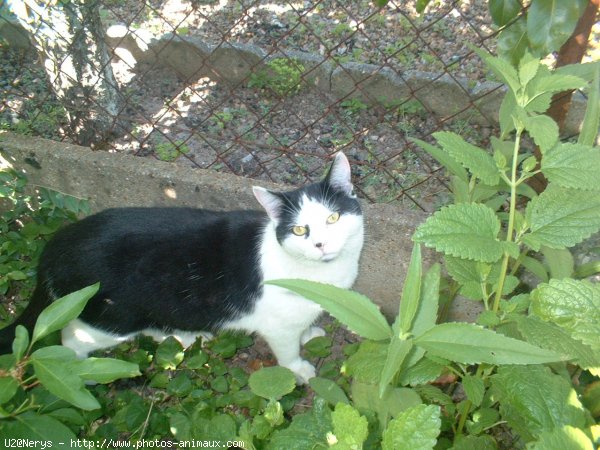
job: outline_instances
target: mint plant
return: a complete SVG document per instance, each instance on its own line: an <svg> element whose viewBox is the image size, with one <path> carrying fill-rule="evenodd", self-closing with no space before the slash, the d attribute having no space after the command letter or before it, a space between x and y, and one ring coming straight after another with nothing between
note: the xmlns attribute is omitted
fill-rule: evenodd
<svg viewBox="0 0 600 450"><path fill-rule="evenodd" d="M277 280L269 283L291 290L317 303L365 340L342 368L352 379L349 396L325 382L313 380L317 393L333 403L348 403L378 424L363 443L363 448L399 448L411 439L401 434L408 428L422 431L411 448L499 448L494 429L504 422L514 434L513 446L537 449L592 448L597 437L598 393L600 366L600 288L589 281L572 278L578 272L568 249L600 230L599 185L595 179L600 170L600 152L595 143L600 117L598 97L600 63L575 65L552 71L527 53L515 68L508 61L477 52L508 89L500 110L501 136L492 139L490 152L469 143L456 133L440 132L433 134L439 146L413 139L450 172L454 203L435 213L418 228L413 236L415 243L402 294L398 316L391 326L371 301L358 293L303 280ZM554 93L591 86L584 126L577 142L560 142L557 124L544 114ZM441 292L450 299L459 294L484 304L477 323L439 323ZM448 279L444 279L440 265L436 264L423 273L421 258L421 244L441 252ZM541 171L550 180L548 190L538 195L526 185L527 180ZM446 390L460 386L463 398L456 401L432 382L441 377L448 379ZM524 143L527 136L542 150L542 160L538 162ZM539 282L528 290L522 280L527 271Z"/></svg>

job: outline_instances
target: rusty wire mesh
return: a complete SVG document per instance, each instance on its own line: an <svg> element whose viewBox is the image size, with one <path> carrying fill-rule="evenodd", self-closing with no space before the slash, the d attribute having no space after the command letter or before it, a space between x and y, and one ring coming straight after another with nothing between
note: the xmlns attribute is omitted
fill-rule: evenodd
<svg viewBox="0 0 600 450"><path fill-rule="evenodd" d="M445 201L448 187L438 165L411 141L411 137L430 141L433 132L454 129L474 143L485 145L495 126L493 100L499 97L498 85L487 81L488 74L467 44L493 49L493 33L485 1L439 1L423 15L416 14L413 1L392 0L382 9L365 0L357 1L172 0L118 1L102 0L100 12L112 53L112 66L125 107L120 113L128 126L116 128L113 138L93 145L98 149L160 159L187 166L217 170L262 180L298 185L321 178L328 159L337 151L344 151L353 163L355 182L360 195L371 202L402 202L429 211ZM4 46L0 66L0 121L4 128L61 140L72 140L65 116L50 90L36 55Z"/></svg>

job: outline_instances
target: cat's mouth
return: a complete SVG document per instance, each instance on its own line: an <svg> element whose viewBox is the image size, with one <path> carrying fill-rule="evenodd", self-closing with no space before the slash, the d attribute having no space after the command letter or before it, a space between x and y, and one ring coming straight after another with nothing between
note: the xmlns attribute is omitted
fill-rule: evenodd
<svg viewBox="0 0 600 450"><path fill-rule="evenodd" d="M325 253L321 256L320 260L324 262L328 262L331 261L337 257L337 253Z"/></svg>

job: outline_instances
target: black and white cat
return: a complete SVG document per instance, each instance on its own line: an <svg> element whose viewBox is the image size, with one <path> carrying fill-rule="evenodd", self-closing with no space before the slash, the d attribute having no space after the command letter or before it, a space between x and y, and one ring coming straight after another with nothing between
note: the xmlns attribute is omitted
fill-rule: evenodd
<svg viewBox="0 0 600 450"><path fill-rule="evenodd" d="M349 162L343 153L338 153L324 181L289 192L273 192L260 187L253 187L254 194L265 211L243 211L221 212L187 208L122 208L105 210L64 228L48 243L40 260L37 286L29 306L17 321L0 332L1 349L9 350L17 323L31 330L40 311L54 299L100 281L100 290L89 302L79 318L69 323L62 333L62 343L82 357L95 350L113 346L141 332L160 340L172 334L187 347L200 335L206 336L219 330L234 329L258 334L266 340L280 364L292 370L301 383L316 375L314 367L300 357L300 345L325 332L312 325L322 311L318 305L281 288L261 283L267 280L289 278L307 279L349 288L357 277L359 256L363 245L363 220L361 210L353 190Z"/></svg>

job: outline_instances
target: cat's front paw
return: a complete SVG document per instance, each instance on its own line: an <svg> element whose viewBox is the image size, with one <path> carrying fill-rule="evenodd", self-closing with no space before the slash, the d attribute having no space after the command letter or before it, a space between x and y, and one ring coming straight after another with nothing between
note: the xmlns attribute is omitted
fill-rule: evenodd
<svg viewBox="0 0 600 450"><path fill-rule="evenodd" d="M312 326L305 330L301 337L300 343L304 346L307 342L316 337L321 337L326 335L326 333L322 328L314 326Z"/></svg>
<svg viewBox="0 0 600 450"><path fill-rule="evenodd" d="M291 363L286 366L289 369L296 375L297 384L307 384L310 379L316 376L316 370L314 366L308 362L299 358L298 360Z"/></svg>

